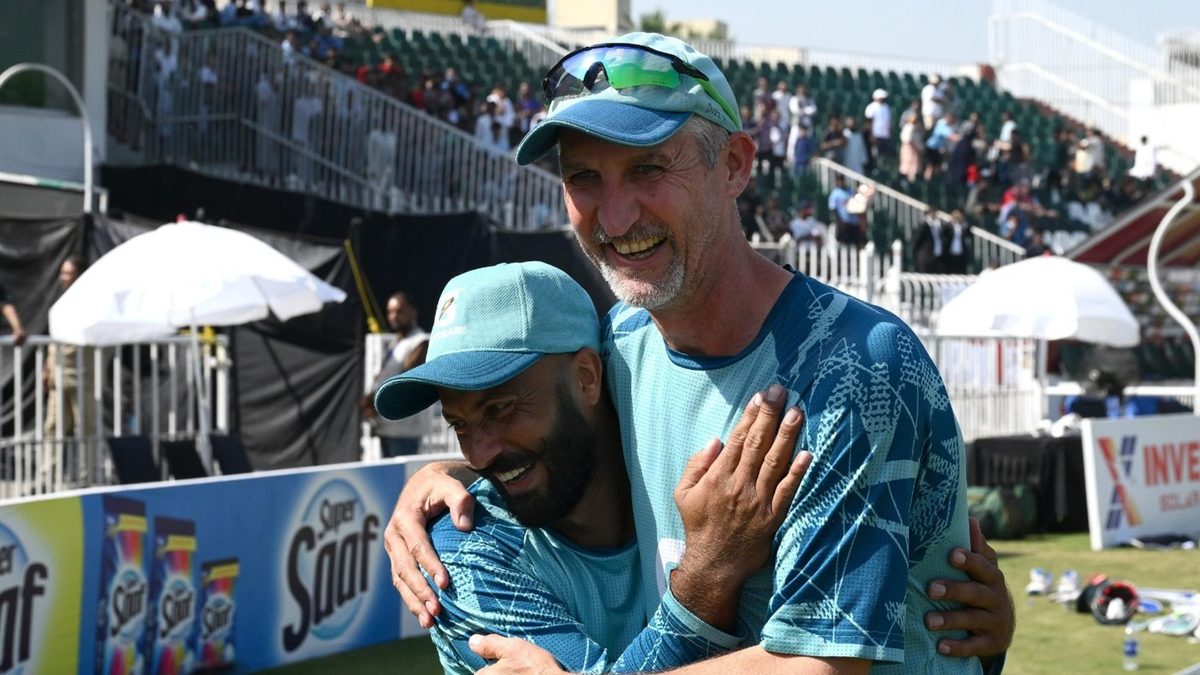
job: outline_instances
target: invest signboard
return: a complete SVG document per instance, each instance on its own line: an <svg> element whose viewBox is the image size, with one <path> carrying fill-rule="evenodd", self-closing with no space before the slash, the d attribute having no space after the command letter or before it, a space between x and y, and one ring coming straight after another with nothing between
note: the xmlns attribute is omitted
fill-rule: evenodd
<svg viewBox="0 0 1200 675"><path fill-rule="evenodd" d="M1085 420L1082 426L1084 459L1091 543L1094 550L1120 545L1135 537L1167 534L1200 535L1200 416L1186 415L1153 416L1114 420Z"/></svg>
<svg viewBox="0 0 1200 675"><path fill-rule="evenodd" d="M0 503L0 652L0 673L58 673L91 672L120 675L149 672L163 675L219 668L226 672L247 672L396 639L414 632L401 626L401 603L392 585L381 538L394 501L409 471L405 462L387 462L160 484L134 489L103 489L54 498Z"/></svg>

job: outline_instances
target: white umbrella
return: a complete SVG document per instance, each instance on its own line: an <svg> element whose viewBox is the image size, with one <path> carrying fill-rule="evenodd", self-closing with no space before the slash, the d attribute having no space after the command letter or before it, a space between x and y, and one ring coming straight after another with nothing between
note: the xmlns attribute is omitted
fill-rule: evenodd
<svg viewBox="0 0 1200 675"><path fill-rule="evenodd" d="M1139 325L1129 308L1100 272L1089 266L1055 256L1042 256L1015 263L981 274L973 284L942 307L937 326L938 334L975 336L990 335L1038 338L1048 340L1073 339L1119 347L1134 347L1139 341Z"/></svg>
<svg viewBox="0 0 1200 675"><path fill-rule="evenodd" d="M324 282L275 249L251 235L231 229L188 222L165 225L122 243L90 266L50 309L50 335L57 340L76 344L103 345L127 343L174 334L179 328L202 325L234 325L266 318L270 312L282 320L317 311L327 302L342 302L346 293Z"/></svg>
<svg viewBox="0 0 1200 675"><path fill-rule="evenodd" d="M200 325L234 325L265 318L272 313L281 320L317 311L327 302L341 302L347 297L343 291L324 282L275 249L255 237L239 231L192 222L164 225L120 244L90 266L49 310L50 334L55 340L84 345L112 345L171 335L184 326L193 328L194 372L199 395L200 425L198 447L208 469L212 466L207 434L209 417L207 392L200 370L200 350L195 328Z"/></svg>

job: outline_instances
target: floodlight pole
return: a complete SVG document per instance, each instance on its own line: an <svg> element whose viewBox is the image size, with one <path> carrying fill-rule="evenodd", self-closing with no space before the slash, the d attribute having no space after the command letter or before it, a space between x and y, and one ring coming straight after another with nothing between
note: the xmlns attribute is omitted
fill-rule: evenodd
<svg viewBox="0 0 1200 675"><path fill-rule="evenodd" d="M1192 407L1194 415L1200 416L1200 336L1194 323L1175 304L1168 296L1162 286L1157 273L1159 249L1166 232L1179 214L1193 202L1195 197L1195 190L1191 180L1183 180L1181 184L1184 195L1167 213L1153 234L1148 253L1147 260L1148 275L1153 293L1168 314L1180 324L1192 342L1194 358L1194 394Z"/></svg>
<svg viewBox="0 0 1200 675"><path fill-rule="evenodd" d="M78 110L83 124L84 156L84 213L91 213L93 198L93 142L90 121L82 98L77 90L68 79L55 69L44 64L28 63L21 63L12 66L0 74L0 90L10 78L20 73L30 71L41 72L56 80L67 90Z"/></svg>

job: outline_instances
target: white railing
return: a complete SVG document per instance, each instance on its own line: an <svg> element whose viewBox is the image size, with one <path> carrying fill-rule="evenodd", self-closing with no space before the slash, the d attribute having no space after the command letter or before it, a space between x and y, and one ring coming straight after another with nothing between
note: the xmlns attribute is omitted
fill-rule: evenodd
<svg viewBox="0 0 1200 675"><path fill-rule="evenodd" d="M1044 416L1044 390L1038 379L1037 365L1042 353L1039 342L1033 339L940 337L919 332L920 337L942 376L964 439L968 441L984 437L1034 433Z"/></svg>
<svg viewBox="0 0 1200 675"><path fill-rule="evenodd" d="M826 194L834 189L836 176L841 176L846 179L847 188L853 192L861 184L873 185L875 190L871 205L871 213L883 215L899 227L905 242L914 242L916 228L920 226L929 205L899 191L868 178L826 158L815 158L809 166L816 174ZM974 260L981 266L1004 265L1023 259L1025 254L1024 249L980 227L971 226ZM949 218L944 212L939 212L940 217Z"/></svg>
<svg viewBox="0 0 1200 675"><path fill-rule="evenodd" d="M973 283L976 277L972 275L926 274L910 272L902 272L890 275L886 282L881 304L914 327L931 330L935 327L940 311L943 306Z"/></svg>
<svg viewBox="0 0 1200 675"><path fill-rule="evenodd" d="M13 411L0 430L0 499L86 486L116 483L104 439L111 436L144 435L150 439L157 460L161 441L196 438L199 426L194 343L190 337L173 337L116 347L69 347L44 336L30 336L22 346L16 346L10 337L0 338L0 371L12 372L12 384L0 390L0 411ZM218 336L215 342L204 345L200 371L212 396L213 431L228 430L230 395L228 369L230 364L224 336Z"/></svg>
<svg viewBox="0 0 1200 675"><path fill-rule="evenodd" d="M434 403L433 410L424 414L424 419L428 424L427 432L423 435L419 453L424 454L459 453L457 437L442 419L440 403ZM365 336L363 365L364 391L369 397L374 395L372 388L378 374L385 364L388 352L398 336L393 333L374 333ZM367 461L374 461L382 458L380 439L372 433L370 424L364 420L361 429L362 460Z"/></svg>
<svg viewBox="0 0 1200 675"><path fill-rule="evenodd" d="M231 180L312 195L370 210L413 213L483 212L505 226L526 230L565 223L559 177L537 167L518 167L508 154L496 153L478 144L473 136L299 54L286 55L274 41L242 28L189 32L177 37L157 30L144 17L116 3L117 20L112 22L125 55L110 62L110 115L119 117L109 127L122 129L124 142L142 154L142 162L175 164ZM206 68L216 75L216 84L206 83L201 71ZM173 65L165 70L155 64L161 60Z"/></svg>
<svg viewBox="0 0 1200 675"><path fill-rule="evenodd" d="M833 242L825 246L814 246L810 244L797 244L793 242L794 252L792 259L797 270L807 275L867 302L878 303L880 293L884 290L883 281L892 270L898 270L901 263L898 250L877 252L873 241L860 248Z"/></svg>
<svg viewBox="0 0 1200 675"><path fill-rule="evenodd" d="M989 21L989 42L991 61L996 66L998 85L1019 97L1036 98L1083 122L1091 124L1130 146L1136 136L1152 132L1135 119L1138 107L1153 108L1200 104L1200 70L1169 61L1168 52L1139 42L1045 0L993 0L993 11ZM1159 161L1182 173L1195 166L1195 159L1184 149L1173 147L1171 135L1158 128Z"/></svg>

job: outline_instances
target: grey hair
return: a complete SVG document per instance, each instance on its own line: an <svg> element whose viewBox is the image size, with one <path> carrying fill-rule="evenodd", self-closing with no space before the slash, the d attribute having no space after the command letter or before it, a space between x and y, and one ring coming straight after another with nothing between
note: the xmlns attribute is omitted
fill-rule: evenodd
<svg viewBox="0 0 1200 675"><path fill-rule="evenodd" d="M707 167L711 169L716 166L719 154L728 144L731 134L728 130L698 115L693 115L684 126L683 131L693 136L698 144L700 155Z"/></svg>

